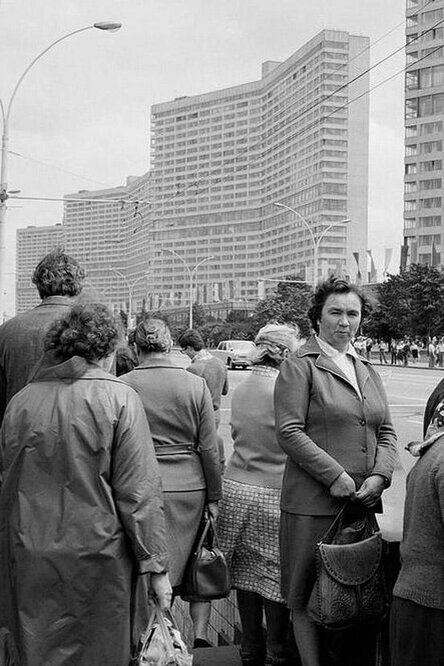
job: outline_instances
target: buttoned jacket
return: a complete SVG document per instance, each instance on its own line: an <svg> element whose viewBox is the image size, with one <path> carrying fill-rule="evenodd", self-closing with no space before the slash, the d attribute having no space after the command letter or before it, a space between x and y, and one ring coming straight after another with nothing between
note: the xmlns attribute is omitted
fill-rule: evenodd
<svg viewBox="0 0 444 666"><path fill-rule="evenodd" d="M163 489L167 491L188 491L206 489L208 501L217 500L221 497L221 480L215 421L210 393L205 380L176 365L166 354L163 358L153 357L146 360L129 373L119 378L134 388L141 399L149 423L161 474Z"/></svg>
<svg viewBox="0 0 444 666"><path fill-rule="evenodd" d="M277 432L279 444L288 455L284 475L281 504L284 511L309 515L333 515L340 505L330 496L329 488L344 470L353 477L358 488L369 475L380 474L390 481L397 455L396 448L396 437L392 423L385 391L380 377L369 361L361 357L353 358L361 396L357 393L350 381L330 357L323 353L314 337L282 363L274 394Z"/></svg>

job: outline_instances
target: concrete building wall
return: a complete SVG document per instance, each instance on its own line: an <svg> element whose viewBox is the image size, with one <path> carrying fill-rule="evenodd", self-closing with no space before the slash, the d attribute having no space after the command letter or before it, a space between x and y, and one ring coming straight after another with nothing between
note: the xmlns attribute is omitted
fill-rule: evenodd
<svg viewBox="0 0 444 666"><path fill-rule="evenodd" d="M443 152L444 130L443 124L444 100L444 6L444 0L436 0L432 3L423 3L418 0L406 0L406 56L407 68L405 78L405 181L404 208L404 248L401 263L407 267L411 262L436 266L442 265L443 247L443 215L444 211L443 190Z"/></svg>
<svg viewBox="0 0 444 666"><path fill-rule="evenodd" d="M34 269L40 260L49 252L63 245L63 229L61 224L48 226L38 227L31 226L23 229L17 229L17 242L16 267L17 271L16 284L16 312L21 313L33 307L39 303L40 299L36 288L33 284L31 280Z"/></svg>

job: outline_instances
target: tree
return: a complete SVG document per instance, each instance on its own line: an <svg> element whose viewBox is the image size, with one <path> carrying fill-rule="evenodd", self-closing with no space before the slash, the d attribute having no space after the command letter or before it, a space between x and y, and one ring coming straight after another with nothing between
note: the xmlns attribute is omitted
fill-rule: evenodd
<svg viewBox="0 0 444 666"><path fill-rule="evenodd" d="M442 271L434 267L421 264L412 264L407 270L403 270L399 275L389 275L387 281L379 286L378 293L379 304L366 323L365 327L366 333L375 337L387 339L394 338L400 338L405 336L426 338L443 332L444 316L444 275Z"/></svg>
<svg viewBox="0 0 444 666"><path fill-rule="evenodd" d="M256 307L252 322L256 326L257 330L271 320L275 320L281 323L298 324L302 337L309 337L311 330L311 326L307 314L311 301L312 291L311 287L293 276L288 276L279 282L275 293L259 302ZM293 280L293 282L285 282L285 280Z"/></svg>

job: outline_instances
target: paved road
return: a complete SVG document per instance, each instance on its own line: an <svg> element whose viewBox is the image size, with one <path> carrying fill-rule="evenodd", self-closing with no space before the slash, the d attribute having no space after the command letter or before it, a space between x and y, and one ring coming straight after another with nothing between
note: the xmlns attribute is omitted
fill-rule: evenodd
<svg viewBox="0 0 444 666"><path fill-rule="evenodd" d="M433 389L444 376L443 369L432 369L410 366L406 367L385 365L376 367L381 374L387 392L393 420L398 437L399 462L396 468L392 485L384 494L384 513L380 521L385 536L390 539L399 540L402 527L402 511L404 500L405 477L414 460L404 448L408 441L422 438L422 421L424 409L427 399ZM232 391L246 376L249 371L235 370L229 370L230 394L222 399L222 408L220 432L224 440L226 457L228 459L232 451L232 443L229 426L229 420L231 397Z"/></svg>

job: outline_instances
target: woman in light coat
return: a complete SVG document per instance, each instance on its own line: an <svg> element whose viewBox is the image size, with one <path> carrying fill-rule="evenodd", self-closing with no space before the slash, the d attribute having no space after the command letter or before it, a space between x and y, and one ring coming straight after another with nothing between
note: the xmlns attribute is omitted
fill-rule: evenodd
<svg viewBox="0 0 444 666"><path fill-rule="evenodd" d="M122 666L130 661L133 596L137 575L149 576L149 584L165 609L171 603L171 589L166 572L168 565L160 477L147 421L138 396L129 386L107 372L118 337L118 330L110 312L102 305L75 306L65 318L51 327L44 343L49 353L32 381L11 399L6 410L0 441L0 629L16 644L20 657L20 666L57 666L61 664Z"/></svg>

